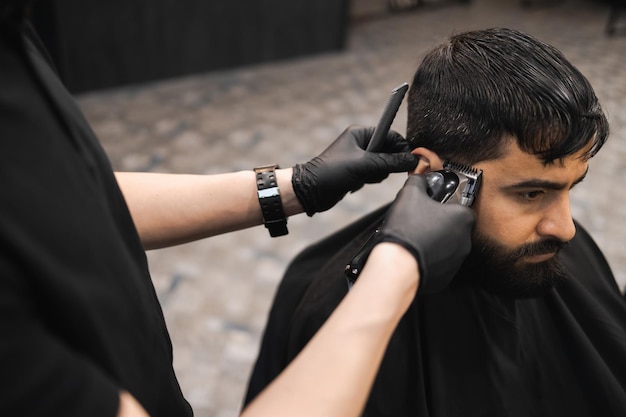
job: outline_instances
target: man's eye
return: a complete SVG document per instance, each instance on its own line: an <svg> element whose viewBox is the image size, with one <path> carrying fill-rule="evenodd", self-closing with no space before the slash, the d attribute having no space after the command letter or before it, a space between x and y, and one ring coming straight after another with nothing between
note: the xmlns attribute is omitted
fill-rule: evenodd
<svg viewBox="0 0 626 417"><path fill-rule="evenodd" d="M523 200L528 201L532 201L536 200L541 197L544 193L540 190L535 190L537 191L530 191L520 192L519 195Z"/></svg>

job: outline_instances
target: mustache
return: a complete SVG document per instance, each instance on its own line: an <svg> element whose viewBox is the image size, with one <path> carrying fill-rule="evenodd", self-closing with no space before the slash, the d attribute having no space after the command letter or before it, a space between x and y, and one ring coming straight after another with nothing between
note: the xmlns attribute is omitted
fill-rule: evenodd
<svg viewBox="0 0 626 417"><path fill-rule="evenodd" d="M548 238L541 241L534 243L526 244L516 249L513 255L514 258L520 258L541 255L548 254L557 253L569 244L565 242L552 238Z"/></svg>

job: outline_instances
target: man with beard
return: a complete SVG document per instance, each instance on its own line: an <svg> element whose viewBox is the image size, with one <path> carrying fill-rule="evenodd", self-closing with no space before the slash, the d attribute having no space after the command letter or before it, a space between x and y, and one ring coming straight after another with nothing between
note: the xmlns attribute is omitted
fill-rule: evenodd
<svg viewBox="0 0 626 417"><path fill-rule="evenodd" d="M422 174L441 169L446 159L483 169L481 189L473 206L476 216L471 253L449 287L433 294L421 290L393 334L363 414L367 416L498 416L626 416L626 304L604 257L587 232L571 218L569 191L586 177L590 159L599 151L608 137L608 123L589 82L558 50L533 37L513 30L497 28L457 34L427 53L414 76L408 99L407 139L420 161L414 173ZM276 294L258 358L249 382L246 404L285 367L316 332L348 291L343 269L379 225L388 207L382 207L302 252L291 263Z"/></svg>

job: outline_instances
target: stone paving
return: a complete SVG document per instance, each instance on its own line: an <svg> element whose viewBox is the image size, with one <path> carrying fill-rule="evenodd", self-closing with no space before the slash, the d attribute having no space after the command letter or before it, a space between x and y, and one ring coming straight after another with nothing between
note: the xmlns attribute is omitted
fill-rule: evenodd
<svg viewBox="0 0 626 417"><path fill-rule="evenodd" d="M626 284L626 195L622 181L626 180L626 68L623 57L626 50L626 36L607 37L604 32L609 6L589 1L532 2L529 8L514 0L477 0L467 4L431 1L414 11L394 14L364 14L350 25L348 44L344 51L80 95L79 100L117 170L210 174L251 168L258 165L275 162L287 167L316 155L350 124L375 124L392 88L410 78L424 52L445 36L462 30L495 26L507 26L527 31L560 48L591 81L611 121L612 133L608 144L592 162L589 177L572 192L573 214L592 233L609 260L622 287ZM405 178L398 174L380 185L371 185L344 199L332 210L309 218L302 214L289 219L290 235L271 240L263 226L147 254L173 340L176 367L183 390L199 417L236 417L276 286L289 260L305 246L393 198ZM406 111L403 104L392 128L405 131Z"/></svg>

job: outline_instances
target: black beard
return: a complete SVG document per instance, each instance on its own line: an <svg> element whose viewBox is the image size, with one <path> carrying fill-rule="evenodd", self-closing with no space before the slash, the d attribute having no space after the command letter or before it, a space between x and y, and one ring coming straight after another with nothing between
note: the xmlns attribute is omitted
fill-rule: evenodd
<svg viewBox="0 0 626 417"><path fill-rule="evenodd" d="M528 298L542 296L561 283L566 279L566 275L558 257L558 253L567 243L552 238L548 238L536 243L522 245L512 250L507 248L490 238L475 233L472 242L472 251L464 263L458 275L457 282L476 284L491 293L510 298ZM524 257L546 254L555 252L555 256L544 262L524 262Z"/></svg>

